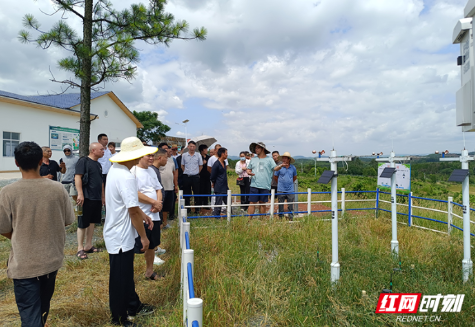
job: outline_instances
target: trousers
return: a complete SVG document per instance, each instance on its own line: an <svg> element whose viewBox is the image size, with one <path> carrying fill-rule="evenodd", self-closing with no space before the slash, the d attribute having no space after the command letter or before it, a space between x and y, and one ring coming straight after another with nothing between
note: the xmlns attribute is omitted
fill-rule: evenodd
<svg viewBox="0 0 475 327"><path fill-rule="evenodd" d="M200 194L200 179L199 175L195 175L191 176L187 175L183 175L183 194L189 195L194 194ZM189 207L190 203L191 197L185 197L185 205ZM189 209L186 211L191 212L189 211L199 212L199 209ZM199 201L195 197L194 202L195 204L199 203Z"/></svg>
<svg viewBox="0 0 475 327"><path fill-rule="evenodd" d="M14 292L17 305L20 315L22 327L42 327L45 325L49 312L51 299L55 289L55 283L57 271L41 276L25 279L14 279Z"/></svg>
<svg viewBox="0 0 475 327"><path fill-rule="evenodd" d="M109 293L109 301L113 324L124 324L127 320L128 314L135 315L141 305L139 297L135 291L134 276L134 249L122 253L122 249L118 254L109 254L110 266Z"/></svg>
<svg viewBox="0 0 475 327"><path fill-rule="evenodd" d="M279 209L279 216L282 218L284 214L284 203L286 199L287 201L288 202L294 202L295 196L296 195L290 194L281 194L283 195L278 195ZM288 209L289 213L289 219L293 219L293 204L287 204ZM286 193L284 192L278 192L281 193Z"/></svg>

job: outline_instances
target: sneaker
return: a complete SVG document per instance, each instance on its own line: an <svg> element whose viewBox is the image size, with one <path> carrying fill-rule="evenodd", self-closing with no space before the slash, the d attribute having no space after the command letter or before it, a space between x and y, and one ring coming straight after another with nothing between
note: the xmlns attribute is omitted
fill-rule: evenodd
<svg viewBox="0 0 475 327"><path fill-rule="evenodd" d="M133 315L131 314L128 315L128 320L130 321L134 321L135 318L152 314L155 310L155 309L156 308L151 305L146 304L142 304L138 311Z"/></svg>
<svg viewBox="0 0 475 327"><path fill-rule="evenodd" d="M161 247L158 246L156 250L155 251L156 254L161 255L166 253L166 250L161 248Z"/></svg>
<svg viewBox="0 0 475 327"><path fill-rule="evenodd" d="M154 259L154 260L153 264L156 265L160 265L166 262L160 258L155 256Z"/></svg>
<svg viewBox="0 0 475 327"><path fill-rule="evenodd" d="M171 226L168 222L167 225L163 226L163 229L167 229L171 228Z"/></svg>

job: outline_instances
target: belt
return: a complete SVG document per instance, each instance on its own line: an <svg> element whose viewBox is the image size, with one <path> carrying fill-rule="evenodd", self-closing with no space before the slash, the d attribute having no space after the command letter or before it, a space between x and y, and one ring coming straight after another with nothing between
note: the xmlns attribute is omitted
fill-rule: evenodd
<svg viewBox="0 0 475 327"><path fill-rule="evenodd" d="M184 174L184 176L189 177L199 177L199 174L192 175Z"/></svg>

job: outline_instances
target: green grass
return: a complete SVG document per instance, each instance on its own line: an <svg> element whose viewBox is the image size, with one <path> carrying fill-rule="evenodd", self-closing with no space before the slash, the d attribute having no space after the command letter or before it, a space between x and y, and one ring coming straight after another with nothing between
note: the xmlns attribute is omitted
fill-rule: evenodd
<svg viewBox="0 0 475 327"><path fill-rule="evenodd" d="M300 218L298 224L264 219L249 222L247 218L235 218L228 227L226 222L212 219L191 220L191 244L195 252L195 295L204 299L204 320L207 326L378 326L397 325L395 315L376 315L374 311L380 290L389 287L389 272L399 265L390 256L391 223L385 218L374 219L374 215L355 216L348 215L339 223L341 279L334 289L330 283L331 243L331 222L320 220L329 216ZM471 326L474 319L473 308L475 304L472 280L464 285L461 280L462 241L460 237L444 235L399 225L399 236L402 272L394 276L394 292L419 292L425 294L466 294L461 314L442 314L443 326ZM79 261L72 256L75 252L75 248L67 248L65 264L58 275L49 321L50 326L108 326L108 257L106 253L91 255L91 259ZM138 255L135 260L136 287L141 299L158 307L156 314L141 320L145 326L179 326L181 319L181 302L179 298L180 261L177 229L167 230L164 237L167 253L163 258L168 262L159 268L167 274L164 280L154 283L143 279L144 259ZM6 295L0 298L0 313L6 326L20 326L11 281L1 276L0 291ZM367 291L368 298L361 298L361 290ZM3 255L7 248L1 247ZM409 269L413 263L416 269Z"/></svg>
<svg viewBox="0 0 475 327"><path fill-rule="evenodd" d="M335 288L330 283L331 243L331 223L321 219L329 219L330 214L298 218L296 223L286 223L279 220L236 218L228 226L226 221L211 219L191 219L191 246L195 252L195 295L204 299L204 321L206 326L397 326L396 315L378 315L374 313L380 290L389 287L389 277L391 270L399 265L390 255L391 226L390 214L380 212L379 218L375 219L374 211L358 212L348 211L339 223L341 279ZM473 326L475 298L473 279L464 285L461 280L461 263L463 252L461 232L454 230L450 236L398 224L402 272L394 276L393 292L423 293L427 295L446 294L466 294L461 313L442 313L442 326ZM108 287L109 261L107 253L92 254L88 260L80 261L75 258L76 248L74 244L66 248L64 266L59 272L48 322L50 326L109 326ZM157 272L166 272L165 278L157 283L143 279L145 265L143 257L135 256L135 278L137 292L143 301L158 306L154 315L139 320L145 326L180 326L182 319L180 292L180 262L178 232L176 227L163 233L163 246L168 252L162 257L167 263L157 268ZM12 281L6 277L6 262L10 249L10 242L0 236L0 326L21 326L14 298ZM364 178L347 176L339 179L339 187L371 189ZM413 213L446 221L446 214L418 210ZM419 220L418 225L446 231L446 225ZM348 202L346 208L369 207L374 206L373 202ZM424 203L419 204L440 209L446 208L446 204ZM103 245L100 228L96 228L97 245ZM313 200L328 200L330 195L313 195ZM346 199L364 199L369 197L348 194ZM231 178L229 184L234 193L239 193ZM407 217L398 216L398 221L407 223ZM399 206L398 211L406 213L407 207ZM362 289L367 292L368 298L361 298ZM75 226L67 230L73 238ZM307 195L301 195L299 201L305 201ZM381 204L385 208L389 209L390 204ZM460 210L454 207L454 212L461 214ZM461 220L453 219L461 227ZM433 326L422 322L421 326Z"/></svg>

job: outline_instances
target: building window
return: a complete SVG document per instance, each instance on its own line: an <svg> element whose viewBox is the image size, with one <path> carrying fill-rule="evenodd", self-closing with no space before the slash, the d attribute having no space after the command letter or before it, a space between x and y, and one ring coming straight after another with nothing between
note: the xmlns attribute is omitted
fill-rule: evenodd
<svg viewBox="0 0 475 327"><path fill-rule="evenodd" d="M8 132L3 132L3 156L6 157L14 157L14 150L17 145L19 145L20 141L20 133Z"/></svg>

